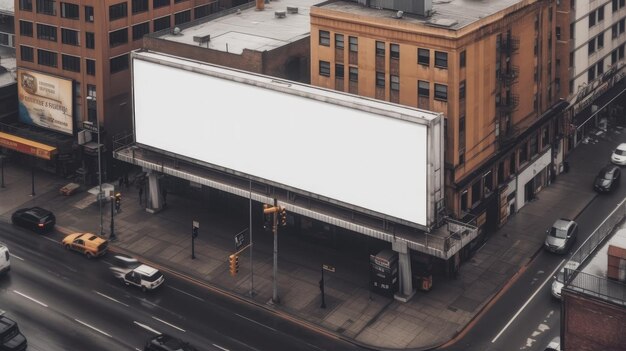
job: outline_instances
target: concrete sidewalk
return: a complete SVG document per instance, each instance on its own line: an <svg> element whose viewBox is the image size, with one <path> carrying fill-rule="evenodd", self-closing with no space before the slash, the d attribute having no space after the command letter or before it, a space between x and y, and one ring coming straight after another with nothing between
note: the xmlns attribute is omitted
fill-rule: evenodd
<svg viewBox="0 0 626 351"><path fill-rule="evenodd" d="M609 161L611 150L626 139L619 128L599 136L597 142L581 145L569 156L570 172L558 176L555 182L538 193L538 199L526 205L481 247L470 261L462 264L457 280L437 277L430 292L418 291L410 302L402 303L369 292L369 262L363 247L352 250L334 249L306 242L297 236L279 235L279 289L280 304L268 304L272 296L272 234L254 231L253 271L251 275L249 251L240 256L240 272L235 278L228 273L228 256L234 250L233 235L248 226L246 214L247 208L209 209L208 204L169 193L167 209L156 214L149 214L139 205L136 188L123 189L123 212L115 216L115 226L118 239L112 246L140 258L214 286L254 303L320 327L343 338L368 347L383 349L428 349L450 340L466 326L490 300L542 247L546 229L559 217L575 218L597 195L592 189L592 181L598 170ZM69 182L41 172L36 173L36 195L31 197L30 170L14 164L5 166L5 188L0 188L0 219L8 221L15 208L38 205L55 211L59 232L86 231L99 232L100 219L98 206L92 202L93 196L84 191L68 197L60 195L58 189ZM318 285L321 264L333 262L338 272L326 275L326 309L321 309ZM192 220L201 221L200 236L195 244L196 260L191 259L190 225ZM109 233L110 208L104 208L104 230ZM251 277L254 283L254 295L250 297Z"/></svg>

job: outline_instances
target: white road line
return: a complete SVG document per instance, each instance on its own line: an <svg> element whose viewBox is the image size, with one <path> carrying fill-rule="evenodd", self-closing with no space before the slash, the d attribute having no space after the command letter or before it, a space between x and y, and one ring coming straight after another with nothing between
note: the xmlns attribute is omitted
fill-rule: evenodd
<svg viewBox="0 0 626 351"><path fill-rule="evenodd" d="M48 305L24 294L18 291L14 290L13 291L13 292L26 298L42 306L47 308L48 306Z"/></svg>
<svg viewBox="0 0 626 351"><path fill-rule="evenodd" d="M166 286L168 287L186 295L187 295L200 301L202 301L204 302L205 300L201 298L186 292L182 290L176 288L169 285Z"/></svg>
<svg viewBox="0 0 626 351"><path fill-rule="evenodd" d="M152 316L152 318L171 327L179 330L183 332L187 332L185 330L174 325L158 318L154 316Z"/></svg>
<svg viewBox="0 0 626 351"><path fill-rule="evenodd" d="M99 295L110 300L120 304L126 307L129 307L129 305L125 304L114 298L108 296L104 294L94 290L92 291Z"/></svg>
<svg viewBox="0 0 626 351"><path fill-rule="evenodd" d="M213 346L222 350L226 351L230 351L230 350L220 346L216 344L212 344Z"/></svg>
<svg viewBox="0 0 626 351"><path fill-rule="evenodd" d="M103 331L88 324L80 320L76 319L73 319L77 322L85 326L102 334L108 337L112 338L113 337L109 334Z"/></svg>
<svg viewBox="0 0 626 351"><path fill-rule="evenodd" d="M505 326L495 337L490 343L494 343L500 336L509 326L517 317L530 302L550 279L552 279L554 275L561 266L565 261L565 259L563 259L552 272L547 278L535 292L517 312Z"/></svg>
<svg viewBox="0 0 626 351"><path fill-rule="evenodd" d="M53 242L57 244L60 244L60 242L51 238L44 236L40 236L45 239Z"/></svg>
<svg viewBox="0 0 626 351"><path fill-rule="evenodd" d="M24 261L24 259L12 253L10 253L10 257L15 258L17 258L19 260Z"/></svg>
<svg viewBox="0 0 626 351"><path fill-rule="evenodd" d="M143 328L156 334L161 335L162 333L144 324L140 323L136 321L133 321L133 323Z"/></svg>
<svg viewBox="0 0 626 351"><path fill-rule="evenodd" d="M254 320L241 315L236 313L236 315L242 318L259 325L276 332L276 329L273 328L263 324Z"/></svg>

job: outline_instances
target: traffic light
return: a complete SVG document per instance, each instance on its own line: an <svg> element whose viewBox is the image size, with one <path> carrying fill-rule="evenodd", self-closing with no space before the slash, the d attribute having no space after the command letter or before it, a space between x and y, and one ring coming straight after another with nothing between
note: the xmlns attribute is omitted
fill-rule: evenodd
<svg viewBox="0 0 626 351"><path fill-rule="evenodd" d="M116 193L115 196L115 211L119 213L121 209L121 193Z"/></svg>
<svg viewBox="0 0 626 351"><path fill-rule="evenodd" d="M269 213L269 209L272 207L268 204L263 204L264 211L264 216L263 229L267 231L273 230L272 229L272 216L270 211Z"/></svg>
<svg viewBox="0 0 626 351"><path fill-rule="evenodd" d="M282 226L286 226L287 224L287 216L286 209L282 207L281 206L279 214L280 216L280 225Z"/></svg>
<svg viewBox="0 0 626 351"><path fill-rule="evenodd" d="M239 266L238 255L234 254L231 254L229 257L229 268L230 274L231 276L235 276L238 272Z"/></svg>
<svg viewBox="0 0 626 351"><path fill-rule="evenodd" d="M192 226L192 237L197 239L198 235L199 228L195 226Z"/></svg>

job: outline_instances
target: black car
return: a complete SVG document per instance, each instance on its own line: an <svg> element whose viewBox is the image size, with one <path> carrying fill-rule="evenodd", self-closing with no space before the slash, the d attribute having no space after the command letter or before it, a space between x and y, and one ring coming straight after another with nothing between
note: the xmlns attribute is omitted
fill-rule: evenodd
<svg viewBox="0 0 626 351"><path fill-rule="evenodd" d="M596 177L594 181L594 190L601 192L609 192L615 188L619 183L621 173L619 167L611 164L606 166L602 168Z"/></svg>
<svg viewBox="0 0 626 351"><path fill-rule="evenodd" d="M56 218L52 212L39 207L28 208L20 209L14 212L11 218L13 224L21 226L32 230L38 232L44 233L52 230L56 222Z"/></svg>
<svg viewBox="0 0 626 351"><path fill-rule="evenodd" d="M0 315L0 351L22 351L27 349L27 341L23 334L22 335L16 322L10 319L5 316Z"/></svg>
<svg viewBox="0 0 626 351"><path fill-rule="evenodd" d="M165 334L162 334L152 337L147 341L143 351L197 351L197 349L192 346L188 343L169 335Z"/></svg>

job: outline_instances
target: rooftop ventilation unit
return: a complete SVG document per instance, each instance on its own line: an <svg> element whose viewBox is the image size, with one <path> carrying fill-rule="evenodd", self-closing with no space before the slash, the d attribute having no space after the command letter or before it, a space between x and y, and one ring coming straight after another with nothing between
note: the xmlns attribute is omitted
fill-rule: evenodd
<svg viewBox="0 0 626 351"><path fill-rule="evenodd" d="M286 16L286 11L282 10L283 11L275 11L275 17L278 18L285 18Z"/></svg>
<svg viewBox="0 0 626 351"><path fill-rule="evenodd" d="M289 6L285 9L287 9L287 13L292 14L297 14L298 12L298 7L295 7Z"/></svg>
<svg viewBox="0 0 626 351"><path fill-rule="evenodd" d="M175 27L172 31L172 35L177 36L178 36L182 35L182 31L179 27Z"/></svg>
<svg viewBox="0 0 626 351"><path fill-rule="evenodd" d="M198 36L194 36L193 39L194 42L198 42L200 44L205 43L210 41L210 34L206 34L208 35Z"/></svg>

